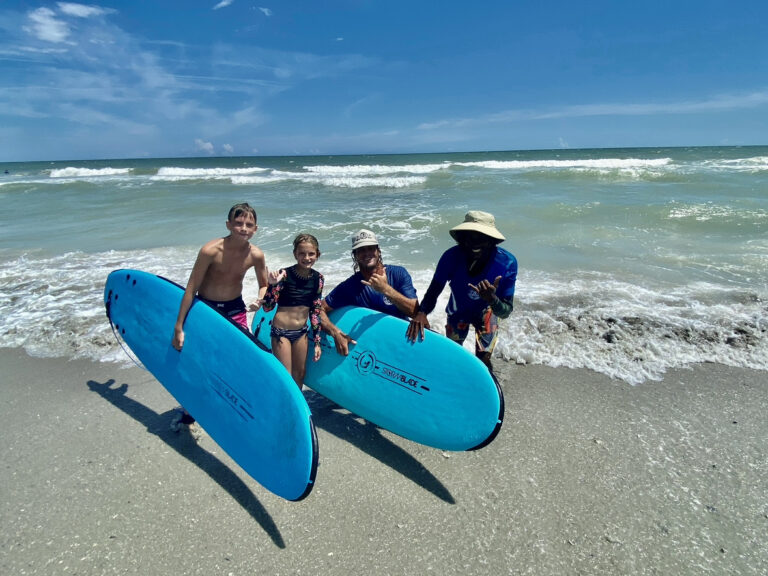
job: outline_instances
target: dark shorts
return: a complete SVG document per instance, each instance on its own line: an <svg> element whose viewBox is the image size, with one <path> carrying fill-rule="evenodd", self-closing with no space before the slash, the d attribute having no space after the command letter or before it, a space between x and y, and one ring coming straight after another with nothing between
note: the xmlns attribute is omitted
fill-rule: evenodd
<svg viewBox="0 0 768 576"><path fill-rule="evenodd" d="M245 304L241 296L229 301L216 301L198 297L203 302L234 323L248 330L247 317L247 312Z"/></svg>
<svg viewBox="0 0 768 576"><path fill-rule="evenodd" d="M492 353L497 341L498 335L498 320L496 316L492 311L490 307L484 310L481 316L470 321L460 318L458 315L448 316L446 326L446 336L452 340L460 344L464 342L468 334L470 326L475 327L475 350L476 354L487 353Z"/></svg>

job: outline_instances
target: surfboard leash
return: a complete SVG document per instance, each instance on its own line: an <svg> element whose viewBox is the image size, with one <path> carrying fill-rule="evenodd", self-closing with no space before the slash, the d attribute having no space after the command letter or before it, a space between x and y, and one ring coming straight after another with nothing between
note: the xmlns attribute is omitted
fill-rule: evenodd
<svg viewBox="0 0 768 576"><path fill-rule="evenodd" d="M148 372L148 370L142 363L129 352L130 348L120 336L118 330L111 317L112 292L111 290L105 303L106 313L111 329L116 341L129 359L138 367Z"/></svg>

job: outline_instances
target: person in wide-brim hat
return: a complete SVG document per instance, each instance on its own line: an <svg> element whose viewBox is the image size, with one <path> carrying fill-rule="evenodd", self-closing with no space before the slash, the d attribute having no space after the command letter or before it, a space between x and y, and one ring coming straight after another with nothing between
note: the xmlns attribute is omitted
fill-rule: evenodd
<svg viewBox="0 0 768 576"><path fill-rule="evenodd" d="M498 246L506 237L497 229L494 216L487 212L473 210L466 213L463 222L451 228L450 234L458 244L447 250L441 257L426 293L419 305L419 312L413 317L406 335L412 341L424 338L424 329L430 327L427 315L433 311L437 301L446 284L450 283L451 296L447 308L446 336L460 344L464 342L472 325L475 330L475 353L492 372L491 356L497 341L498 320L508 317L512 313L517 270L517 261L514 255Z"/></svg>
<svg viewBox="0 0 768 576"><path fill-rule="evenodd" d="M458 241L461 232L477 232L495 240L497 244L502 242L506 239L496 228L494 215L481 211L469 211L465 216L464 221L460 224L452 228L449 232L454 239Z"/></svg>

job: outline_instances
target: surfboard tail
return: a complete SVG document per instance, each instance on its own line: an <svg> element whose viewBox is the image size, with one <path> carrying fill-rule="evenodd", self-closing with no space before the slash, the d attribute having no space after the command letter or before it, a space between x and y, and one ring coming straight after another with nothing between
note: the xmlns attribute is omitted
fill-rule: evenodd
<svg viewBox="0 0 768 576"><path fill-rule="evenodd" d="M483 448L491 443L498 435L501 429L505 412L505 402L502 388L496 376L491 372L492 378L496 386L499 398L499 412L496 425L490 435L478 445L467 450L469 451L475 451Z"/></svg>
<svg viewBox="0 0 768 576"><path fill-rule="evenodd" d="M319 463L319 449L318 440L314 423L310 415L310 427L312 446L312 462L309 477L305 491L299 496L297 498L289 499L289 501L297 502L305 499L312 491L314 487Z"/></svg>

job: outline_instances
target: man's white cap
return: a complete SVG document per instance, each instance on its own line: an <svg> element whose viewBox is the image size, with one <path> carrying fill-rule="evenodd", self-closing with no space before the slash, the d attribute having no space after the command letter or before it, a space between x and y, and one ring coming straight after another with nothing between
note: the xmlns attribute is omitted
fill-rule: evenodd
<svg viewBox="0 0 768 576"><path fill-rule="evenodd" d="M352 250L367 246L378 246L378 241L376 236L371 230L362 229L352 236Z"/></svg>

